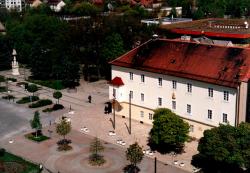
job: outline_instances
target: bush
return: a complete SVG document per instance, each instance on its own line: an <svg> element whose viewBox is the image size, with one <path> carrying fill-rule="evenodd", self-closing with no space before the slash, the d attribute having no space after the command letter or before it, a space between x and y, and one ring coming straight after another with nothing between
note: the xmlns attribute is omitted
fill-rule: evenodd
<svg viewBox="0 0 250 173"><path fill-rule="evenodd" d="M45 86L49 88L60 90L65 88L65 87L62 82L61 80L44 80L46 81L40 80L35 80L29 79L29 83L30 82L40 85Z"/></svg>
<svg viewBox="0 0 250 173"><path fill-rule="evenodd" d="M6 151L4 148L1 148L0 151L0 157L3 157Z"/></svg>
<svg viewBox="0 0 250 173"><path fill-rule="evenodd" d="M37 141L35 142L40 142L50 139L50 138L41 134L36 137L36 134L32 133L25 135L26 138L30 140Z"/></svg>
<svg viewBox="0 0 250 173"><path fill-rule="evenodd" d="M52 101L48 99L42 99L44 100L40 100L37 102L29 105L29 108L36 108L45 106L53 104L52 103Z"/></svg>
<svg viewBox="0 0 250 173"><path fill-rule="evenodd" d="M18 80L14 78L8 78L5 80L15 82Z"/></svg>
<svg viewBox="0 0 250 173"><path fill-rule="evenodd" d="M42 111L44 112L50 112L59 110L64 109L64 106L60 104L55 104L55 106L54 104L52 108L47 108Z"/></svg>
<svg viewBox="0 0 250 173"><path fill-rule="evenodd" d="M5 87L0 87L0 92L6 92L7 90L7 88Z"/></svg>
<svg viewBox="0 0 250 173"><path fill-rule="evenodd" d="M15 103L20 104L30 103L31 102L30 97L31 97L32 101L38 101L39 99L40 98L36 96L26 96L28 97L24 97L19 100Z"/></svg>
<svg viewBox="0 0 250 173"><path fill-rule="evenodd" d="M68 139L61 139L63 140L59 140L57 143L57 145L67 145L71 143L72 143L72 141Z"/></svg>
<svg viewBox="0 0 250 173"><path fill-rule="evenodd" d="M14 99L16 98L12 95L8 95L6 96L2 96L2 98L8 100Z"/></svg>

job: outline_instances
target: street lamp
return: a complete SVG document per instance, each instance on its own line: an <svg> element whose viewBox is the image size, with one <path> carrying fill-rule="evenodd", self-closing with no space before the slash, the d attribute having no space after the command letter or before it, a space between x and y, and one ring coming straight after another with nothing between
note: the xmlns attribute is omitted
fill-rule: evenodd
<svg viewBox="0 0 250 173"><path fill-rule="evenodd" d="M115 131L115 107L116 101L115 96L112 101L113 109L113 127Z"/></svg>
<svg viewBox="0 0 250 173"><path fill-rule="evenodd" d="M131 136L131 93L129 93L129 133Z"/></svg>

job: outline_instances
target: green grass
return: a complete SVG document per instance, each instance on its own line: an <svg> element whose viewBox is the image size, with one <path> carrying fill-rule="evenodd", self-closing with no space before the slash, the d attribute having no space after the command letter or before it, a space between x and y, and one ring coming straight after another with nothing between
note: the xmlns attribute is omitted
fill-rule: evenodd
<svg viewBox="0 0 250 173"><path fill-rule="evenodd" d="M25 97L24 97L17 101L16 103L19 104L24 104L32 102L31 101L29 96ZM32 97L32 101L38 101L39 99L39 97L35 96L30 96Z"/></svg>
<svg viewBox="0 0 250 173"><path fill-rule="evenodd" d="M22 158L10 153L6 152L5 153L3 156L0 156L0 160L2 160L4 162L14 162L19 163L25 167L25 170L19 173L37 173L41 172L39 170L39 166L30 162L27 161L23 159Z"/></svg>
<svg viewBox="0 0 250 173"><path fill-rule="evenodd" d="M61 80L35 80L29 79L28 81L32 83L38 84L39 85L46 86L46 87L58 90L64 89L67 88L63 85Z"/></svg>
<svg viewBox="0 0 250 173"><path fill-rule="evenodd" d="M42 135L35 137L37 136L35 136L30 133L28 134L26 134L25 137L30 140L37 142L40 142L50 139L49 137Z"/></svg>

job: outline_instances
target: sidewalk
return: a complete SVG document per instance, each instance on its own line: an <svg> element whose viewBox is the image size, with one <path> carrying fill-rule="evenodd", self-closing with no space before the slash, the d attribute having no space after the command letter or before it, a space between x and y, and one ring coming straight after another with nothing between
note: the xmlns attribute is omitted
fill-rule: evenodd
<svg viewBox="0 0 250 173"><path fill-rule="evenodd" d="M137 141L144 149L148 149L147 142L148 134L152 126L145 124L141 124L135 121L132 121L132 133L133 134L129 135L125 122L128 124L128 120L123 118L119 116L116 116L116 130L115 128L116 136L109 136L108 134L113 128L110 119L113 119L113 115L108 115L104 114L104 104L108 99L108 85L106 81L100 81L92 83L88 83L82 80L81 81L81 85L77 89L77 93L68 93L67 90L62 90L63 96L61 100L60 98L60 103L69 108L70 107L74 110L74 114L66 114L71 120L73 130L80 132L82 127L87 127L89 130L88 135L96 137L113 144L117 145L116 142L119 138L126 142L126 146L122 146L124 149L133 143ZM159 153L154 153L153 157L157 157L157 159L169 165L177 166L178 168L192 172L193 167L190 163L193 155L197 153L197 148L198 142L193 140L193 142L187 143L185 147L185 153L178 155L174 158L168 154L163 155ZM42 87L42 90L38 91L39 97L52 99L55 103L56 100L53 97L53 90L48 88ZM25 94L24 90L19 88L12 84L12 89L21 95ZM92 95L92 103L88 103L87 100L88 95ZM174 165L173 160L178 160L178 164ZM186 165L181 167L179 163L183 163ZM22 75L17 79L22 80ZM10 74L7 72L8 76Z"/></svg>

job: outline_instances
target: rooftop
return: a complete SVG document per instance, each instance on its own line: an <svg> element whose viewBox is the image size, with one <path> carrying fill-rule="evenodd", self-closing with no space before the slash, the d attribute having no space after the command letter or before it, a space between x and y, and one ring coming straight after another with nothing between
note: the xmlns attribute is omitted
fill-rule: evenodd
<svg viewBox="0 0 250 173"><path fill-rule="evenodd" d="M250 30L249 23L250 25L250 20L242 19L228 19L210 18L212 19L195 20L197 21L177 23L170 25L161 25L160 28L176 34L197 35L197 36L201 35L213 37L230 38L240 38L242 39L246 38L250 38Z"/></svg>
<svg viewBox="0 0 250 173"><path fill-rule="evenodd" d="M214 84L235 88L239 85L240 82L248 82L250 75L250 49L235 47L226 47L188 42L163 39L158 39L154 40L151 40L132 50L109 63L113 65L142 70L157 73L175 76L178 77L191 79Z"/></svg>

